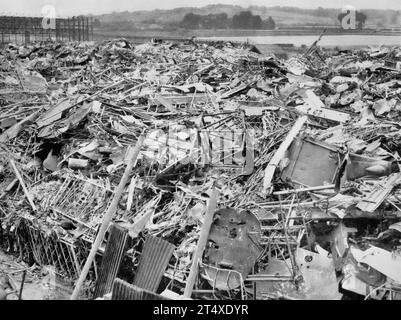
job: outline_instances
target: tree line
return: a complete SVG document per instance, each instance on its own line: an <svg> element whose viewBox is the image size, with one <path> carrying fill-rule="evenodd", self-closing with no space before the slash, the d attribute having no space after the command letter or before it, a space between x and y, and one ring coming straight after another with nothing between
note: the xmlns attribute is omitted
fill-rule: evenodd
<svg viewBox="0 0 401 320"><path fill-rule="evenodd" d="M180 27L188 29L271 29L275 29L276 24L272 17L267 18L269 19L264 20L258 15L254 15L249 11L243 11L231 17L230 19L226 13L216 14L200 15L192 13L187 13L184 17L180 24Z"/></svg>

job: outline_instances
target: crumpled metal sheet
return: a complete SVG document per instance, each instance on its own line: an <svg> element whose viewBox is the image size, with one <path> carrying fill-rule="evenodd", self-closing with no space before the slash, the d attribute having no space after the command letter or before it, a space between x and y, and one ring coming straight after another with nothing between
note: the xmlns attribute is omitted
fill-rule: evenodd
<svg viewBox="0 0 401 320"><path fill-rule="evenodd" d="M355 154L349 154L345 173L348 180L354 180L361 177L368 176L373 176L377 177L386 176L398 170L397 165L392 162L379 159L375 158L372 158Z"/></svg>
<svg viewBox="0 0 401 320"><path fill-rule="evenodd" d="M208 246L205 251L203 262L207 265L202 268L202 274L209 282L213 286L221 290L225 290L237 288L241 283L241 275L243 280L248 275L255 263L261 251L259 244L261 227L259 221L251 212L247 211L238 212L230 208L218 210L215 214L215 219L211 228L208 240Z"/></svg>
<svg viewBox="0 0 401 320"><path fill-rule="evenodd" d="M47 86L47 82L45 78L40 74L37 72L31 72L29 73L25 73L20 75L21 84L25 90L32 92L46 92Z"/></svg>
<svg viewBox="0 0 401 320"><path fill-rule="evenodd" d="M287 299L318 300L339 300L342 296L338 291L338 285L335 272L333 259L328 257L325 250L319 248L320 253L316 253L302 248L298 248L295 253L295 259L298 271L301 276L297 282L291 280L277 281L257 281L257 298L263 298L266 296L278 298L283 297ZM289 258L285 261L279 260L273 260L271 266L261 274L279 277L290 277L292 273L290 269L291 263Z"/></svg>

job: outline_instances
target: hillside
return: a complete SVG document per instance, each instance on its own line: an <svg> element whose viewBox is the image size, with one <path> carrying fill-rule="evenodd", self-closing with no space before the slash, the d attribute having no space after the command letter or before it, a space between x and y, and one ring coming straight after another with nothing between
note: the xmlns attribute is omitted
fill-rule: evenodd
<svg viewBox="0 0 401 320"><path fill-rule="evenodd" d="M270 15L275 20L276 24L279 28L286 27L309 26L335 26L340 25L336 18L341 9L328 9L324 8L312 9L303 9L292 7L271 7L251 6L247 8L239 6L217 4L199 8L189 7L184 7L167 10L137 11L133 12L116 12L100 15L95 17L100 21L101 28L125 30L132 29L149 29L176 28L187 12L202 15L224 13L231 17L241 11L248 10L256 15L260 15L262 19L267 19ZM401 26L401 15L400 11L390 10L362 10L367 16L366 26L377 28L392 28Z"/></svg>

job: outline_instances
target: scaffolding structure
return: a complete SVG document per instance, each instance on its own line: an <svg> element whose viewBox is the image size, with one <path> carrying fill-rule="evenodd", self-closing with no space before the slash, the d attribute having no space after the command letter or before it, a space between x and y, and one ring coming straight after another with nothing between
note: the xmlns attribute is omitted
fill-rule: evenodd
<svg viewBox="0 0 401 320"><path fill-rule="evenodd" d="M93 17L79 16L68 18L55 18L54 25L46 25L46 18L38 17L0 16L0 44L11 43L27 43L41 41L89 41L93 40Z"/></svg>

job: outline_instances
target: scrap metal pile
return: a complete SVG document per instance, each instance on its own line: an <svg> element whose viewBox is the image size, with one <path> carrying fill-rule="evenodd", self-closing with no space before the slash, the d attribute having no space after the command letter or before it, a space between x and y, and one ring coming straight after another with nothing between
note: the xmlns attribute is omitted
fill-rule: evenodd
<svg viewBox="0 0 401 320"><path fill-rule="evenodd" d="M178 43L152 42L135 46L123 39L101 43L45 43L21 47L10 45L2 49L0 56L0 245L6 252L17 252L26 263L55 266L58 273L73 281L78 278L125 168L129 154L142 134L146 137L113 219L113 230L101 248L85 284L91 294L98 298L110 292L110 281L114 281L113 297L119 296L118 287L129 283L161 298L232 299L337 299L345 298L401 299L401 180L399 151L401 147L401 48L368 48L363 50L329 52L315 49L285 61L261 55L252 47L228 43ZM197 240L206 236L204 246ZM120 255L107 260L107 254Z"/></svg>

